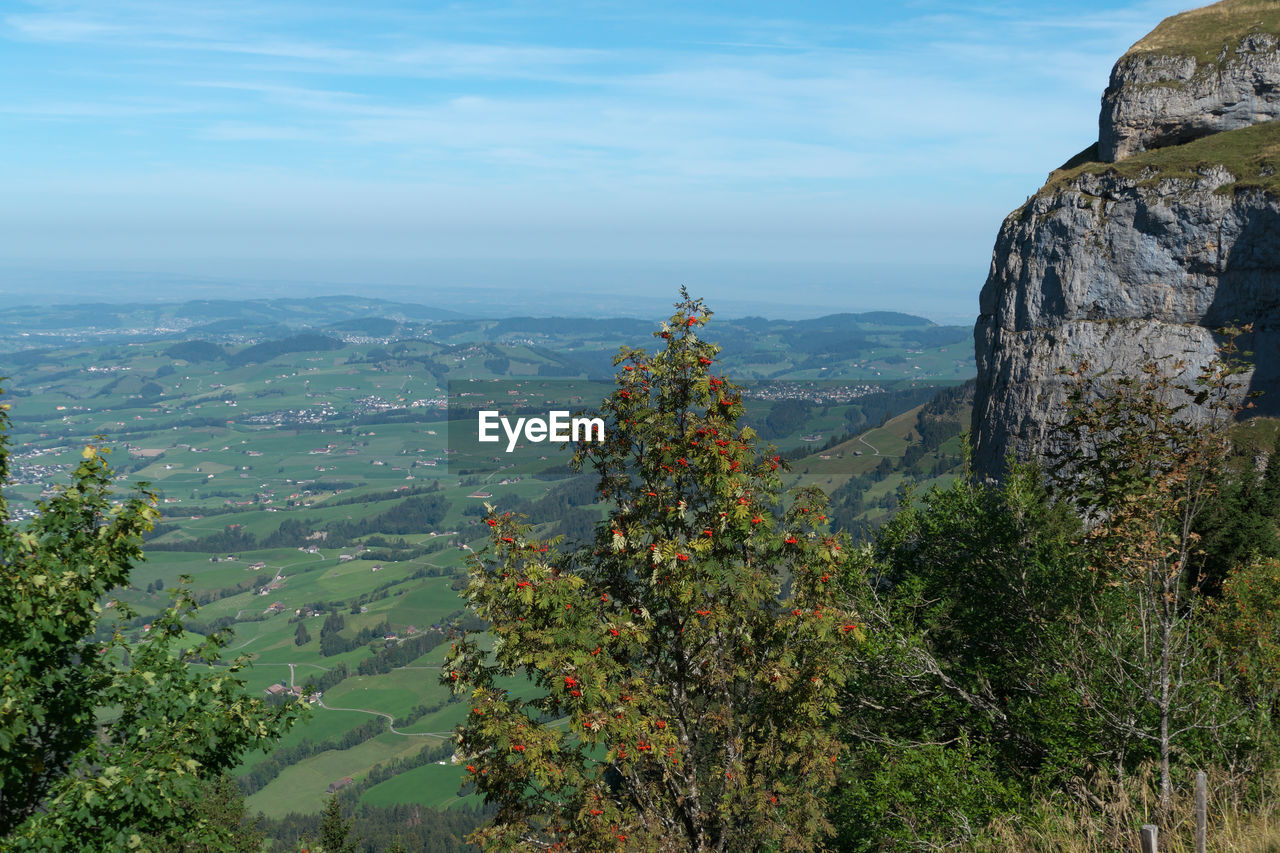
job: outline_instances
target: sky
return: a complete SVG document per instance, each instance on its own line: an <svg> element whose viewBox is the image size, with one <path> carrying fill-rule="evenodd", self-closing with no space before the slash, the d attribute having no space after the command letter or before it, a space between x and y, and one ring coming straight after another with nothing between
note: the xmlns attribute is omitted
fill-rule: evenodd
<svg viewBox="0 0 1280 853"><path fill-rule="evenodd" d="M481 312L510 308L635 313L669 302L682 283L730 315L812 316L838 310L900 309L948 322L972 321L1000 222L1042 184L1048 172L1095 140L1100 97L1115 59L1163 18L1195 4L1165 0L1045 2L666 2L464 2L220 0L0 0L0 304L99 294L107 300L356 292Z"/></svg>

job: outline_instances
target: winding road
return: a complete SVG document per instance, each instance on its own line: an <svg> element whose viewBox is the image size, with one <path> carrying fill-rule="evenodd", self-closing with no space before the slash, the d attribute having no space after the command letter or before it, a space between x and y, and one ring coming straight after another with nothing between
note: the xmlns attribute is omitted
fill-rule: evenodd
<svg viewBox="0 0 1280 853"><path fill-rule="evenodd" d="M390 732L397 735L410 737L417 736L425 736L445 740L452 737L453 732L429 732L415 733L401 732L394 727L394 717L386 713L367 709L331 707L324 704L323 700L317 700L317 704L324 710L356 712L379 716L385 718L388 722Z"/></svg>
<svg viewBox="0 0 1280 853"><path fill-rule="evenodd" d="M432 732L410 733L397 730L394 725L394 717L386 713L369 709L332 707L327 705L321 700L317 700L317 704L324 710L355 712L384 717L388 722L389 731L394 734L407 737L422 736L432 737L443 740L452 737L452 732ZM289 663L290 675L290 687L294 687L294 671L296 664ZM437 669L441 667L399 667L403 668L428 669Z"/></svg>

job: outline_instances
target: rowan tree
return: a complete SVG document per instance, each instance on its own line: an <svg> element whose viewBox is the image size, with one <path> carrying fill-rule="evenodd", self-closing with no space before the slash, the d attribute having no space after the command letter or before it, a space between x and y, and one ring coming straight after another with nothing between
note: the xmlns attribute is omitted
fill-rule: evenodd
<svg viewBox="0 0 1280 853"><path fill-rule="evenodd" d="M540 541L518 517L490 514L491 545L472 561L466 595L475 614L491 623L492 653L473 635L454 645L442 679L471 697L472 708L456 735L471 781L498 812L475 836L487 849L800 850L819 848L831 829L823 816L823 794L832 782L840 746L831 733L846 664L862 633L858 612L836 592L838 574L847 569L845 540L829 532L821 493L798 492L783 509L780 456L758 450L753 431L740 425L743 408L740 389L712 370L718 348L699 337L711 313L686 295L657 333L658 351L623 348L615 359L616 387L599 408L608 425L605 442L578 446L574 464L595 469L607 515L590 547L563 554L556 541Z"/></svg>

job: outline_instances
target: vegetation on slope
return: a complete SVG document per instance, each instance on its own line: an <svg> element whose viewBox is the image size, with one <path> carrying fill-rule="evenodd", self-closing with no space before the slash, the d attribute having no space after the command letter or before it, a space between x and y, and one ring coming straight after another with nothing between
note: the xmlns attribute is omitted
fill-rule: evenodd
<svg viewBox="0 0 1280 853"><path fill-rule="evenodd" d="M1195 57L1198 66L1219 66L1233 55L1246 35L1258 32L1280 34L1280 7L1270 0L1223 0L1215 3L1166 18L1153 31L1133 45L1125 55L1183 55Z"/></svg>
<svg viewBox="0 0 1280 853"><path fill-rule="evenodd" d="M1096 146L1092 146L1053 172L1037 195L1047 195L1067 186L1082 174L1115 175L1150 185L1163 180L1197 181L1201 179L1208 168L1223 167L1235 178L1215 190L1222 193L1259 189L1274 196L1280 196L1280 121L1272 121L1210 135L1190 142L1141 152L1114 163L1105 163L1087 158L1096 157Z"/></svg>
<svg viewBox="0 0 1280 853"><path fill-rule="evenodd" d="M1141 377L1110 381L1081 374L1061 431L1075 450L1045 488L1040 471L1021 467L1000 487L959 479L901 507L866 548L853 552L823 532L808 495L794 497L775 554L768 505L774 484L754 479L748 436L732 431L733 387L711 371L712 356L687 340L688 312L673 317L667 348L656 356L624 350L610 412L633 428L643 453L629 462L627 441L598 456L601 492L616 501L592 545L560 559L513 517L491 515L492 548L472 564L468 596L503 639L496 661L472 644L459 644L443 679L471 697L473 710L461 730L471 777L499 812L482 836L505 850L530 837L552 849L607 849L612 838L634 848L712 850L770 843L781 849L897 850L954 848L1115 850L1131 846L1139 823L1155 822L1176 839L1187 780L1195 769L1209 770L1243 822L1270 813L1264 790L1280 767L1280 745L1269 723L1280 704L1280 589L1272 541L1255 534L1276 525L1275 476L1225 464L1228 368L1220 366L1193 392L1224 401L1217 428L1197 428L1178 419L1173 381L1155 364ZM827 708L839 776L820 820L790 799L796 770L806 774L822 738L799 735L824 718L787 705L836 686ZM855 643L826 647L834 670L814 673L809 657L788 650L786 638L841 613ZM739 574L758 557L761 573L785 564L793 596L816 592L822 600L790 605L780 589L762 597ZM954 437L945 414L965 404L961 390L914 415L914 429L942 444ZM537 690L514 698L493 679L524 672ZM1208 525L1243 514L1240 524L1211 539ZM723 459L702 449L710 438L733 446ZM1215 823L1217 838L1242 837L1251 832ZM646 430L685 415L687 429ZM1070 819L1090 828L1089 837L1061 829ZM665 362L685 355L686 370L668 373ZM1207 570L1214 559L1228 567L1210 584ZM819 549L793 562L787 549ZM778 820L805 821L780 834Z"/></svg>
<svg viewBox="0 0 1280 853"><path fill-rule="evenodd" d="M680 802L721 809L703 838L769 838L798 849L828 844L844 850L918 849L926 846L1022 850L1120 850L1141 822L1156 820L1177 843L1187 779L1206 768L1216 782L1213 832L1223 842L1261 835L1280 755L1269 720L1280 710L1280 464L1257 462L1274 456L1274 428L1238 427L1227 442L1239 452L1224 461L1222 433L1177 432L1150 394L1099 397L1120 400L1092 414L1073 412L1078 445L1093 477L1063 477L1049 492L1035 471L1020 471L1001 487L935 476L959 449L967 389L951 390L861 436L800 457L786 482L822 482L835 472L818 464L859 466L847 482L883 468L887 476L847 498L930 477L940 485L894 507L858 505L860 513L881 511L888 522L859 550L820 532L816 498L782 498L782 528L763 530L785 462L768 455L752 460L749 433L724 430L742 412L734 395L706 398L715 416L690 424L697 444L632 459L619 447L603 458L608 490L623 499L602 524L581 483L532 479L512 486L539 523L550 526L566 513L593 544L544 576L536 540L509 518L490 526L464 510L476 485L445 484L418 492L367 485L367 507L348 495L305 512L317 523L288 524L289 547L217 556L167 552L164 567L140 564L119 596L147 607L152 631L135 619L115 619L87 642L107 643L112 623L132 642L131 663L187 691L222 675L189 656L146 653L149 636L199 644L179 631L236 623L235 647L257 652L257 667L243 672L244 689L310 682L326 694L311 724L285 736L276 759L251 754L242 763L251 809L270 808L275 849L292 850L303 833L314 839L325 786L354 777L337 792L343 812L356 815L357 850L462 849L459 837L483 817L473 784L458 788L459 777L494 776L481 786L507 811L500 824L544 827L538 812L521 817L551 786L585 808L569 824L618 844L617 835L660 841L669 829L658 808L638 815L659 743L665 757L678 757L698 783ZM483 710L487 701L529 711L522 720L480 724L466 702L449 702L448 625L486 627L475 615L460 620L448 575L478 534L493 530L484 612L507 632L509 654L536 646L534 666L552 674L537 684L493 672L488 638L466 647L480 693L470 697ZM657 716L670 682L659 666L618 694L626 661L639 658L645 631L657 631L654 601L682 616L685 642L709 641L690 670L697 680L737 686L726 703L713 690ZM681 349L689 370L660 373L656 359L631 352L618 376L647 373L648 389L635 379L614 389L610 411L665 441L680 433L655 424L640 393L680 397L681 382L723 394L714 355L701 341ZM755 733L742 742L776 751L752 760L734 735L719 749L707 734L703 748L669 756L680 714L710 714L730 733L739 722ZM163 616L162 588L187 567L230 594L212 597L199 621ZM457 532L379 533L364 519L407 520L387 511L401 497ZM787 610L781 598L755 595L739 576L749 566L788 567L778 594L826 597ZM597 709L603 740L576 753L564 721L590 709L585 688L611 693ZM820 806L796 797L799 768L820 752L838 783ZM119 827L136 826L143 847L163 845L137 804L164 806L146 779L120 790L134 799ZM239 824L238 796L223 784L215 794L230 817L217 831L244 849L256 849L256 835ZM285 519L262 506L235 512L248 534L285 536ZM378 426L377 435L342 435L357 451L361 440L393 442L380 451L418 448L423 436ZM16 557L4 601L21 603L43 574ZM168 690L147 688L156 731L173 732L176 710ZM330 522L353 531L344 561L337 549L306 544ZM68 515L5 527L14 556L30 531L53 531ZM208 760L205 780L173 802L204 802L225 765ZM451 764L448 729L470 722L469 758ZM208 701L195 730L221 732L235 721ZM209 454L192 457L210 471L228 433L203 437ZM181 520L210 535L228 528L226 515ZM1109 505L1109 526L1082 527L1078 512ZM690 515L674 500L647 505L634 472L659 497L679 490ZM820 667L786 639L827 650ZM293 445L271 433L259 446L275 454ZM630 790L599 761L637 776ZM571 595L574 576L605 591ZM658 550L663 585L646 591ZM736 478L746 491L734 501L720 500ZM822 645L822 628L856 642ZM680 648L675 633L656 645L659 655ZM184 823L165 827L171 835L210 828ZM556 666L553 650L569 649L571 667ZM1090 443L1089 437L1121 436L1119 444ZM371 551L412 559L364 560ZM11 632L40 627L10 618ZM462 805L447 818L431 807ZM1164 692L1160 672L1177 672Z"/></svg>

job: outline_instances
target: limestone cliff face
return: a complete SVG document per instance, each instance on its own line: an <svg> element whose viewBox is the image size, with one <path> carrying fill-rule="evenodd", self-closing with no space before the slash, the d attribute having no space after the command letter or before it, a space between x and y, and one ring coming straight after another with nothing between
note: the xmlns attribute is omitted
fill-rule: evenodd
<svg viewBox="0 0 1280 853"><path fill-rule="evenodd" d="M978 376L974 414L975 464L980 472L998 476L1008 452L1027 459L1048 449L1049 432L1061 414L1065 391L1057 370L1088 361L1094 369L1131 374L1149 359L1170 357L1187 362L1186 375L1192 379L1217 351L1214 330L1233 323L1253 322L1257 364L1251 387L1266 392L1263 400L1280 398L1280 201L1263 191L1217 193L1235 177L1219 166L1194 180L1174 179L1148 183L1116 175L1084 174L1035 199L1004 221L990 274L980 298L980 315L975 330Z"/></svg>
<svg viewBox="0 0 1280 853"><path fill-rule="evenodd" d="M1255 352L1251 389L1264 391L1262 410L1280 411L1280 175L1280 121L1280 98L1273 99L1280 74L1279 40L1274 34L1228 32L1231 58L1216 76L1196 77L1203 63L1188 54L1129 53L1117 65L1104 102L1099 149L1054 173L1045 187L1004 222L997 239L975 329L978 375L973 425L976 468L981 475L1000 476L1007 453L1025 459L1047 452L1052 426L1060 419L1065 393L1058 371L1088 361L1094 368L1134 374L1149 359L1172 356L1187 362L1186 376L1192 379L1216 351L1215 329L1234 323L1253 323L1256 331L1246 345ZM1207 8L1226 15L1244 10L1247 26L1256 28L1251 0L1230 0ZM1184 80L1182 87L1162 86L1157 80Z"/></svg>
<svg viewBox="0 0 1280 853"><path fill-rule="evenodd" d="M1193 56L1152 54L1144 52L1126 55L1114 67L1103 101L1099 132L1099 154L1102 161L1113 162L1146 150L1178 144L1221 131L1239 128L1280 117L1280 40L1268 33L1247 34L1231 51L1224 47L1219 62L1200 64Z"/></svg>

